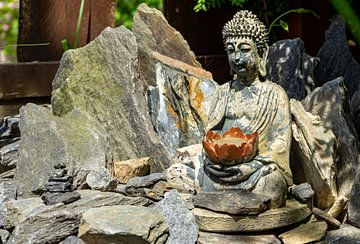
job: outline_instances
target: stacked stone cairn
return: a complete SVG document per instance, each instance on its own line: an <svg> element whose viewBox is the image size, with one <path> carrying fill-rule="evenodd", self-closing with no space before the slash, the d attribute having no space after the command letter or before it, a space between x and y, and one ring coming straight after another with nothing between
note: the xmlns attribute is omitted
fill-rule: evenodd
<svg viewBox="0 0 360 244"><path fill-rule="evenodd" d="M73 184L73 177L68 174L68 170L66 169L66 165L60 163L55 165L54 166L54 170L53 175L48 178L48 182L46 182L45 187L45 191L41 197L45 204L50 205L58 203L62 203L67 204L75 201L81 198L79 192L74 192L75 188Z"/></svg>

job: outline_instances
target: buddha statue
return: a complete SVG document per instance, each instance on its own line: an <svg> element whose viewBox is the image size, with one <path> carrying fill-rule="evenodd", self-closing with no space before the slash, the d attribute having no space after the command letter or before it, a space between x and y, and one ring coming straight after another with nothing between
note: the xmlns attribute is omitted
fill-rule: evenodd
<svg viewBox="0 0 360 244"><path fill-rule="evenodd" d="M264 24L252 12L245 10L241 10L224 26L222 34L229 61L231 72L234 76L232 80L220 86L211 80L204 81L208 87L214 87L212 94L206 97L208 106L207 117L203 122L204 134L210 131L221 134L232 129L237 128L246 134L256 133L258 137L255 154L250 158L241 162L214 161L207 153L203 153L201 164L197 169L195 181L203 191L230 190L240 189L263 195L271 199L271 207L276 208L284 205L288 186L292 184L292 177L289 162L289 156L291 140L291 120L288 97L283 88L271 81L265 79L266 73L266 61L268 50L268 32ZM195 115L199 109L194 108Z"/></svg>

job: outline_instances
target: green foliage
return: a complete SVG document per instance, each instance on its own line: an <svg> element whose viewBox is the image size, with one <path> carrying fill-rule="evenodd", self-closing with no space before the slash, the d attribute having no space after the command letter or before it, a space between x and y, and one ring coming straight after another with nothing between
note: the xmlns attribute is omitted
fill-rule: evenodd
<svg viewBox="0 0 360 244"><path fill-rule="evenodd" d="M18 22L18 16L19 0L1 0L0 3L0 60L7 61L16 61L16 47L12 46L8 46L8 44L17 44Z"/></svg>
<svg viewBox="0 0 360 244"><path fill-rule="evenodd" d="M117 0L116 3L116 9L115 16L116 26L123 25L124 25L128 28L131 29L132 25L132 19L138 5L142 3L146 3L148 6L156 8L160 10L162 9L162 0Z"/></svg>
<svg viewBox="0 0 360 244"><path fill-rule="evenodd" d="M197 2L195 6L194 5L194 10L197 12L202 11L206 11L209 9L214 8L218 8L224 5L225 4L225 0L197 0ZM243 4L249 0L226 0L230 2L232 6L241 7L243 7Z"/></svg>

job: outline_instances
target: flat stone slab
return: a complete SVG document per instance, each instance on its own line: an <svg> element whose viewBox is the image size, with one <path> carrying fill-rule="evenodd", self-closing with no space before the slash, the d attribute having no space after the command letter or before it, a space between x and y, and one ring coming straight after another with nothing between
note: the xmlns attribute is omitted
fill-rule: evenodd
<svg viewBox="0 0 360 244"><path fill-rule="evenodd" d="M198 194L193 197L193 205L196 207L208 209L217 212L239 215L243 214L252 215L258 214L267 210L270 206L270 199L264 196L250 192L246 191L220 191L216 192L202 192Z"/></svg>
<svg viewBox="0 0 360 244"><path fill-rule="evenodd" d="M192 210L195 216L196 221L201 231L224 233L241 232L249 232L262 231L274 229L287 226L301 221L308 217L311 213L310 209L308 208L306 204L302 204L294 200L288 200L285 207L276 209L272 209L257 215L233 215L218 213L208 210L197 208Z"/></svg>
<svg viewBox="0 0 360 244"><path fill-rule="evenodd" d="M325 237L326 231L328 227L327 223L324 221L311 221L309 222L301 225L296 228L284 233L279 236L283 242L284 244L303 243L311 243L322 240Z"/></svg>
<svg viewBox="0 0 360 244"><path fill-rule="evenodd" d="M198 239L198 243L201 244L220 244L224 243L229 244L245 244L249 243L254 244L280 244L281 242L280 240L273 235L229 235L214 233L200 232L199 238Z"/></svg>

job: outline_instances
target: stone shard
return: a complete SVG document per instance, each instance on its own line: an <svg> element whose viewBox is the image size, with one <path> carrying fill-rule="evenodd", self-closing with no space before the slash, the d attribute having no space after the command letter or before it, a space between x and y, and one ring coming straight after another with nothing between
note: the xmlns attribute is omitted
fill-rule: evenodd
<svg viewBox="0 0 360 244"><path fill-rule="evenodd" d="M73 214L67 211L55 211L57 212L43 213L32 216L25 220L19 223L14 230L11 237L7 243L35 243L57 243L66 238L67 236L77 234L78 228L80 222L78 218Z"/></svg>
<svg viewBox="0 0 360 244"><path fill-rule="evenodd" d="M107 166L110 170L113 161L119 161L148 156L154 158L157 163L157 171L161 171L169 165L169 157L167 152L160 143L151 123L148 110L138 72L138 49L135 36L123 26L116 28L107 28L93 41L86 46L66 52L61 59L59 69L53 81L52 105L54 114L58 116L63 117L75 108L85 111L92 116L106 129L113 159Z"/></svg>
<svg viewBox="0 0 360 244"><path fill-rule="evenodd" d="M94 190L107 191L112 191L116 188L117 184L118 184L116 179L112 177L108 170L104 167L98 170L90 171L86 178L86 182L89 187Z"/></svg>
<svg viewBox="0 0 360 244"><path fill-rule="evenodd" d="M204 209L196 208L192 210L195 216L196 221L201 231L223 233L246 232L256 232L274 229L291 225L292 224L297 223L307 218L312 213L305 204L301 204L293 200L287 202L284 208L271 209L260 214L251 216L249 215L233 215L218 213Z"/></svg>
<svg viewBox="0 0 360 244"><path fill-rule="evenodd" d="M360 228L360 200L359 202L360 196L360 174L358 174L355 179L351 191L349 200L348 211L348 219L349 223L358 228Z"/></svg>
<svg viewBox="0 0 360 244"><path fill-rule="evenodd" d="M146 4L140 4L134 16L134 20L132 30L136 38L139 48L139 66L140 72L144 80L145 85L155 85L155 67L156 59L150 54L154 51L181 61L190 65L198 67L201 67L200 63L196 60L196 57L190 49L189 45L179 32L169 25L167 21L161 12L153 8L149 8Z"/></svg>
<svg viewBox="0 0 360 244"><path fill-rule="evenodd" d="M315 193L316 206L322 209L327 209L331 207L337 198L336 177L336 165L334 160L336 141L335 137L331 129L325 127L324 123L320 120L319 116L315 116L305 110L301 103L298 100L290 99L290 108L293 119L292 128L294 141L293 145L300 159L307 182L311 185Z"/></svg>
<svg viewBox="0 0 360 244"><path fill-rule="evenodd" d="M85 244L85 242L84 242L76 236L68 236L68 237L59 243L60 244Z"/></svg>
<svg viewBox="0 0 360 244"><path fill-rule="evenodd" d="M322 221L311 221L309 222L301 225L291 230L286 232L279 235L280 239L282 240L284 244L303 243L311 243L315 242L320 241L325 237L326 231L328 226L327 226L326 222Z"/></svg>
<svg viewBox="0 0 360 244"><path fill-rule="evenodd" d="M79 229L78 237L86 243L92 244L99 243L162 243L166 241L168 234L168 227L164 218L157 210L143 207L131 206L107 206L103 207L95 208L85 211L82 215L81 222Z"/></svg>
<svg viewBox="0 0 360 244"><path fill-rule="evenodd" d="M11 169L15 168L18 160L19 140L18 138L11 143L4 146L0 148L0 173L7 171Z"/></svg>
<svg viewBox="0 0 360 244"><path fill-rule="evenodd" d="M169 236L167 242L172 244L179 243L196 243L198 236L198 227L195 221L194 215L189 210L179 194L175 189L165 194L164 199L157 203L154 208L158 210L164 216L167 223L169 227Z"/></svg>
<svg viewBox="0 0 360 244"><path fill-rule="evenodd" d="M6 211L4 206L6 202L13 200L15 200L17 187L11 182L3 181L5 182L0 182L0 227L4 226L4 220L6 215Z"/></svg>
<svg viewBox="0 0 360 244"><path fill-rule="evenodd" d="M57 117L53 115L45 108L32 104L28 104L20 109L21 117L20 127L22 135L20 143L19 159L15 174L15 182L18 187L18 193L24 197L31 196L33 191L44 189L45 184L52 173L54 164L62 163L66 165L70 173L74 178L74 185L79 186L85 183L85 178L90 170L97 170L105 166L107 162L109 146L107 140L107 132L99 123L85 112L75 109L62 118Z"/></svg>
<svg viewBox="0 0 360 244"><path fill-rule="evenodd" d="M344 84L344 79L341 77L328 82L321 87L317 88L309 95L305 98L302 102L306 111L320 117L324 123L325 129L331 129L335 135L337 143L336 158L336 162L337 174L336 179L339 198L340 197L347 199L349 198L351 188L358 171L359 173L360 159L359 146L355 129L351 119L346 91Z"/></svg>
<svg viewBox="0 0 360 244"><path fill-rule="evenodd" d="M4 229L0 229L0 239L1 243L7 243L7 242L11 235L10 232Z"/></svg>
<svg viewBox="0 0 360 244"><path fill-rule="evenodd" d="M20 133L19 126L20 117L19 114L15 114L17 115L9 116L5 117L2 122L0 128L0 137L1 139L10 138L16 138L20 137ZM0 144L2 147L1 143Z"/></svg>
<svg viewBox="0 0 360 244"><path fill-rule="evenodd" d="M203 192L198 193L197 195L193 196L193 203L195 207L203 208L218 212L236 215L255 215L265 211L270 208L270 199L264 196L256 194L251 192L238 190L234 191L229 190L229 191Z"/></svg>
<svg viewBox="0 0 360 244"><path fill-rule="evenodd" d="M159 63L156 64L156 87L151 87L148 91L148 97L151 119L155 129L159 134L162 143L173 153L179 148L195 144L200 143L203 137L204 131L204 127L207 123L209 112L211 109L210 98L214 95L216 87L213 81L210 82L209 76L205 71L198 69L195 71L188 67L184 63L167 58L159 58ZM196 116L193 114L196 110Z"/></svg>
<svg viewBox="0 0 360 244"><path fill-rule="evenodd" d="M326 236L324 240L324 243L329 244L340 244L344 243L351 244L355 244L359 243L360 237L360 229L357 228L349 225L344 225L340 228L341 229L328 231Z"/></svg>
<svg viewBox="0 0 360 244"><path fill-rule="evenodd" d="M303 41L298 38L295 39L281 40L271 45L269 51L267 62L267 74L266 78L282 86L285 90L289 98L293 98L301 101L315 86L313 78L313 73L316 67L319 62L319 58L312 57L305 53L305 49Z"/></svg>
<svg viewBox="0 0 360 244"><path fill-rule="evenodd" d="M51 192L47 192L42 195L41 198L44 202L47 205L51 205L59 203L69 204L81 198L81 194L75 191L73 192L55 193Z"/></svg>
<svg viewBox="0 0 360 244"><path fill-rule="evenodd" d="M144 176L149 174L150 170L150 163L151 159L148 157L144 157L144 158L125 160L127 161L114 162L114 176L120 183L125 184L132 178L139 176Z"/></svg>
<svg viewBox="0 0 360 244"><path fill-rule="evenodd" d="M249 244L247 243L256 244L280 244L281 242L276 236L272 235L228 235L215 233L201 232L200 233L198 241L198 244L220 244L224 243L229 244Z"/></svg>
<svg viewBox="0 0 360 244"><path fill-rule="evenodd" d="M166 175L163 173L155 173L146 176L140 177L135 177L129 180L129 181L126 185L126 187L127 189L132 188L144 188L153 186L153 185L159 181L164 180L166 180Z"/></svg>
<svg viewBox="0 0 360 244"><path fill-rule="evenodd" d="M357 62L353 57L347 43L346 28L344 18L338 15L325 33L325 41L323 45L316 56L320 58L320 62L315 72L315 79L317 83L316 86L320 86L324 84L328 81L335 79L340 76L344 77L346 87L349 92L349 99L351 99L353 95L359 86L360 66Z"/></svg>
<svg viewBox="0 0 360 244"><path fill-rule="evenodd" d="M295 199L296 199L305 203L309 203L312 204L312 201L315 193L314 192L310 184L306 183L301 183L303 184L295 185L289 187L289 193L290 191L291 195L295 197Z"/></svg>

